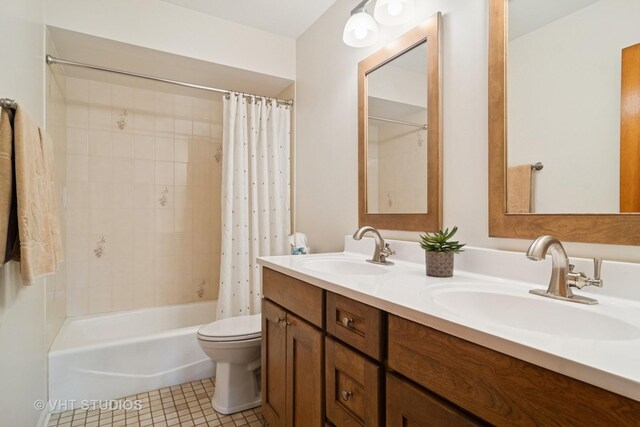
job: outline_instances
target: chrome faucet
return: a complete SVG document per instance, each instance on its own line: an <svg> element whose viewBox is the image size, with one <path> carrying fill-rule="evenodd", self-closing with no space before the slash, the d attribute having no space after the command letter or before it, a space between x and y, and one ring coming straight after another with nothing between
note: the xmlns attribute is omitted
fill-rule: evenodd
<svg viewBox="0 0 640 427"><path fill-rule="evenodd" d="M573 294L571 287L575 287L581 289L585 286L595 286L602 287L604 281L600 278L602 261L600 258L594 258L594 274L595 278L590 278L581 272L574 272L575 265L570 264L566 253L560 241L554 237L546 235L540 237L533 242L529 248L526 255L528 259L536 261L544 260L548 251L551 251L552 259L552 272L550 282L547 290L533 289L528 292L537 295L568 301L586 304L597 304L597 300Z"/></svg>
<svg viewBox="0 0 640 427"><path fill-rule="evenodd" d="M368 232L370 232L374 235L375 245L374 252L372 258L366 261L377 264L392 265L394 262L387 261L386 258L391 255L393 255L396 253L390 248L389 244L384 242L384 240L378 231L378 230L373 227L369 226L363 226L356 231L353 236L353 239L357 240L361 240L364 235Z"/></svg>

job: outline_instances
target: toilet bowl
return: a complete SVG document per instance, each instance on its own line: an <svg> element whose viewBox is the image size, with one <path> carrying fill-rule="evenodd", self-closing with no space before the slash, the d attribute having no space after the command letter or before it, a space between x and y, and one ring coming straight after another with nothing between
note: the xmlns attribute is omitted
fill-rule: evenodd
<svg viewBox="0 0 640 427"><path fill-rule="evenodd" d="M261 402L260 377L261 337L261 314L244 316L222 319L201 327L197 334L198 342L203 350L216 364L216 375L215 388L212 400L212 406L218 413L229 414L260 406Z"/></svg>

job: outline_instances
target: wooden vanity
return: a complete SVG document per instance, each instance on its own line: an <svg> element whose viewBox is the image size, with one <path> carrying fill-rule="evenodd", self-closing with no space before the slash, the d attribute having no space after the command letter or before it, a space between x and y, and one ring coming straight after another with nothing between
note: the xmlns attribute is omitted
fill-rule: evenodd
<svg viewBox="0 0 640 427"><path fill-rule="evenodd" d="M640 402L597 387L414 322L270 269L263 266L262 357L262 405L264 416L271 427L354 426L432 426L519 425L637 426L640 422Z"/></svg>

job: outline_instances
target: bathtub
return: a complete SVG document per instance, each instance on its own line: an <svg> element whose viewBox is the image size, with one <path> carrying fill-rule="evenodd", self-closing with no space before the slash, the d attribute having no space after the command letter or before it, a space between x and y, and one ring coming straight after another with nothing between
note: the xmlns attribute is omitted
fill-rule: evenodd
<svg viewBox="0 0 640 427"><path fill-rule="evenodd" d="M215 320L216 301L204 301L194 303L125 311L113 313L67 318L54 341L48 356L49 366L49 393L51 401L109 400L212 376L215 372L215 364L201 349L197 341L196 332L199 326Z"/></svg>

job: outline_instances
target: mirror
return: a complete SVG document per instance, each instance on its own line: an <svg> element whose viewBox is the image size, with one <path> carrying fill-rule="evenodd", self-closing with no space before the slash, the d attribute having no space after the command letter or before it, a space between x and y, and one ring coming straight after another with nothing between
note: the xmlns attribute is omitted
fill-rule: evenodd
<svg viewBox="0 0 640 427"><path fill-rule="evenodd" d="M507 84L507 208L509 213L601 213L640 212L640 158L637 154L640 144L638 125L625 133L625 119L640 122L640 99L638 95L640 79L640 2L611 0L509 0L508 5ZM634 107L636 118L621 114L625 108ZM538 165L531 173L523 173L522 169L529 165ZM529 200L521 200L528 187L532 188ZM635 106L625 105L633 101Z"/></svg>
<svg viewBox="0 0 640 427"><path fill-rule="evenodd" d="M406 33L389 45L359 63L359 224L383 229L421 231L440 229L441 217L441 148L440 97L439 32L440 13Z"/></svg>
<svg viewBox="0 0 640 427"><path fill-rule="evenodd" d="M640 244L640 112L640 28L636 23L640 12L640 2L607 0L490 0L489 55L489 235L494 237L534 238L548 233L567 241L620 244Z"/></svg>
<svg viewBox="0 0 640 427"><path fill-rule="evenodd" d="M368 97L367 140L367 213L427 213L427 95L427 71L428 51L427 42L424 42L388 62L367 75Z"/></svg>

